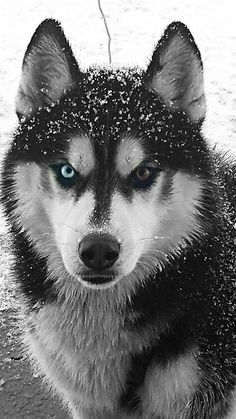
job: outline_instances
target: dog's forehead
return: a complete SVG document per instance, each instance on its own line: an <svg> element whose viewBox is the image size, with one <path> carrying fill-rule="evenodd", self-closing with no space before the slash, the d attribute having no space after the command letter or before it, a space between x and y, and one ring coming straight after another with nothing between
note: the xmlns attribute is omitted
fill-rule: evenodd
<svg viewBox="0 0 236 419"><path fill-rule="evenodd" d="M79 99L77 102L77 110L79 114L79 119L85 126L90 135L96 138L96 142L104 142L104 138L103 133L116 135L126 130L131 130L132 124L137 124L136 116L139 110L138 106L134 106L143 90L141 74L132 73L130 70L124 71L111 71L94 69L85 76L79 87L80 93Z"/></svg>
<svg viewBox="0 0 236 419"><path fill-rule="evenodd" d="M141 110L132 102L139 101L140 106L142 101L140 97L143 89L142 82L142 75L129 69L125 70L118 70L114 71L93 69L87 73L82 82L81 87L81 94L77 102L78 118L81 121L85 128L86 135L77 136L71 141L69 154L71 158L70 160L77 168L77 164L81 165L80 170L86 166L86 171L88 172L100 164L104 164L105 160L109 160L111 155L116 168L120 174L125 176L144 159L145 155L143 144L140 136L136 135L137 127L137 121L141 119L137 115ZM151 112L149 108L149 117Z"/></svg>
<svg viewBox="0 0 236 419"><path fill-rule="evenodd" d="M79 87L80 95L74 106L77 112L78 118L82 126L83 125L94 141L103 143L109 136L109 141L120 141L120 137L125 135L134 136L138 138L145 138L151 142L153 139L162 138L166 135L167 127L171 127L172 121L172 116L165 105L155 92L149 90L143 81L143 76L141 72L137 72L129 69L112 71L95 69L84 77Z"/></svg>

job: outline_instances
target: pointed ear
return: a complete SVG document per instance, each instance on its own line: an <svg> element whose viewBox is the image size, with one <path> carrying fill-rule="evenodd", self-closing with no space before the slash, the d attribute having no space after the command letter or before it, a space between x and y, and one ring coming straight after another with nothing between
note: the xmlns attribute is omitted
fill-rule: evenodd
<svg viewBox="0 0 236 419"><path fill-rule="evenodd" d="M26 51L23 62L22 75L16 101L16 111L19 118L26 118L33 115L39 108L53 105L64 95L66 91L74 87L80 76L79 67L74 57L69 44L58 22L52 19L47 19L41 23L36 30Z"/></svg>
<svg viewBox="0 0 236 419"><path fill-rule="evenodd" d="M152 59L145 75L145 82L149 89L155 90L167 106L172 110L183 110L194 123L201 123L205 116L206 108L204 91L203 72L203 67L200 53L188 28L182 22L173 22L167 28L164 33L153 54Z"/></svg>

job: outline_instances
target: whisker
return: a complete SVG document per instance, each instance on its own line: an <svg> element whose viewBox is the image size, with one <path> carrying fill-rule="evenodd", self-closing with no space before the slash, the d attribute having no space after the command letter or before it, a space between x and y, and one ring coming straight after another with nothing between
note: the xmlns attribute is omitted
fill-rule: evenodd
<svg viewBox="0 0 236 419"><path fill-rule="evenodd" d="M147 250L150 251L154 253L158 253L164 255L166 258L168 255L168 254L160 250L154 248L151 248Z"/></svg>
<svg viewBox="0 0 236 419"><path fill-rule="evenodd" d="M79 233L79 230L69 224L65 223L66 222L62 222L61 225L65 225L65 226L70 228L77 233Z"/></svg>
<svg viewBox="0 0 236 419"><path fill-rule="evenodd" d="M154 235L156 236L145 237L138 240L140 241L149 240L154 240L152 239L157 240L171 240L171 238L167 236L158 236Z"/></svg>

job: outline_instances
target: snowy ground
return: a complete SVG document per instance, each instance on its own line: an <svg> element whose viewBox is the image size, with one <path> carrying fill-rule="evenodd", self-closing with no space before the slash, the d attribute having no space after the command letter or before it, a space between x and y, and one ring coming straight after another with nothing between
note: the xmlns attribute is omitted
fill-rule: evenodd
<svg viewBox="0 0 236 419"><path fill-rule="evenodd" d="M160 37L165 27L173 20L180 20L188 25L202 54L205 71L205 81L208 105L208 114L204 129L207 137L211 142L231 151L236 154L236 27L235 22L236 4L234 0L228 0L224 2L217 0L147 0L101 0L111 34L112 40L111 48L113 65L136 65L146 67L155 44ZM47 17L53 17L61 21L67 36L82 68L86 67L92 64L108 65L107 42L107 37L102 19L98 9L97 0L43 0L36 2L29 0L11 0L5 1L1 0L0 11L0 131L0 162L9 143L10 135L17 123L14 111L14 101L19 79L22 59L29 40L38 24ZM9 263L10 259L6 239L6 231L4 221L0 213L0 234L1 244L0 265L0 309L4 309L11 304L12 300L6 283L9 279Z"/></svg>

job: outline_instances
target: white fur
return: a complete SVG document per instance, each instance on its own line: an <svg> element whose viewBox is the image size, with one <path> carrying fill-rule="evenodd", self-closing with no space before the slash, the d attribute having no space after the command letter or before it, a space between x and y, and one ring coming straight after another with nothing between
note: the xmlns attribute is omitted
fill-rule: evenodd
<svg viewBox="0 0 236 419"><path fill-rule="evenodd" d="M39 254L45 257L58 253L53 232L53 227L48 218L47 212L47 208L50 204L50 197L42 186L41 180L41 171L39 166L35 163L19 164L15 169L14 179L15 181L15 193L18 203L14 210L15 221L25 232L29 239L34 245Z"/></svg>
<svg viewBox="0 0 236 419"><path fill-rule="evenodd" d="M93 192L88 190L79 200L75 202L72 196L65 199L58 194L50 203L47 207L47 211L50 223L53 227L56 242L63 260L64 265L69 274L76 276L79 276L80 270L82 263L80 259L78 250L79 244L83 237L91 231L89 227L89 218L93 211L95 202L93 196Z"/></svg>
<svg viewBox="0 0 236 419"><path fill-rule="evenodd" d="M144 153L143 148L141 143L134 138L129 136L126 136L122 138L118 147L116 159L116 165L118 172L120 172L121 176L125 177L139 164L144 160Z"/></svg>
<svg viewBox="0 0 236 419"><path fill-rule="evenodd" d="M236 419L236 387L235 389L232 396L232 403L231 407L230 412L226 419Z"/></svg>
<svg viewBox="0 0 236 419"><path fill-rule="evenodd" d="M103 417L101 411L107 418L118 417L117 406L117 401L126 381L126 374L130 365L131 353L142 350L162 329L160 326L148 328L142 333L123 330L124 319L121 308L117 302L115 293L103 291L92 291L82 295L71 280L70 287L74 290L69 294L69 283L61 282L62 292L64 298L56 304L47 305L41 308L39 312L35 312L28 316L28 331L25 336L25 343L29 347L33 358L47 377L49 383L60 394L65 402L69 402L78 415L87 418ZM86 413L90 408L94 415Z"/></svg>
<svg viewBox="0 0 236 419"><path fill-rule="evenodd" d="M95 159L93 147L91 142L88 136L83 135L81 138L81 136L70 139L70 145L68 155L68 159L70 163L82 176L87 176L94 169L95 163Z"/></svg>
<svg viewBox="0 0 236 419"><path fill-rule="evenodd" d="M149 366L146 376L144 387L141 391L141 396L143 401L142 405L147 418L156 417L160 417L164 419L183 419L188 410L188 404L191 400L192 397L199 382L199 378L197 362L193 350L191 352L181 356L180 357L168 362L166 366L155 365L155 363Z"/></svg>

